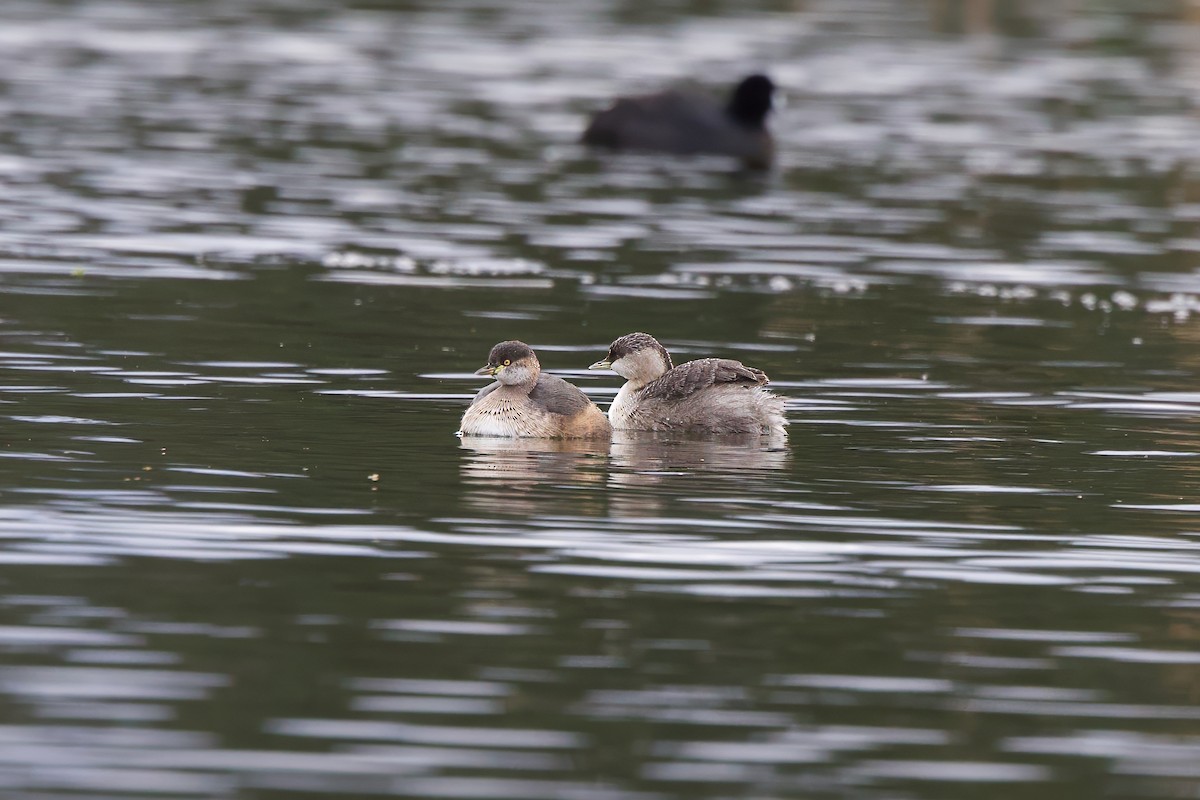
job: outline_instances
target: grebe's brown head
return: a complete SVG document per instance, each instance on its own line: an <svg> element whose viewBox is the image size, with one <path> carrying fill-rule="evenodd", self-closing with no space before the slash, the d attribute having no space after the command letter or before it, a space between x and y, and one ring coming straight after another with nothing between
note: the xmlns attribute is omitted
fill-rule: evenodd
<svg viewBox="0 0 1200 800"><path fill-rule="evenodd" d="M660 377L674 367L671 358L667 350L653 337L646 333L636 332L619 337L610 346L606 358L591 365L589 369L610 369L637 385L648 383Z"/></svg>
<svg viewBox="0 0 1200 800"><path fill-rule="evenodd" d="M513 340L498 343L490 351L487 364L474 374L494 376L500 383L507 385L520 385L536 382L540 372L540 364L534 351L525 343Z"/></svg>

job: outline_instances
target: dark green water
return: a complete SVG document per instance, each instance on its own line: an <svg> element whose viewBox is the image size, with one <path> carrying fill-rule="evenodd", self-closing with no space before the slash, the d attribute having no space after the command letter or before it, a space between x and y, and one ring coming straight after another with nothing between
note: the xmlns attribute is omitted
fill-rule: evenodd
<svg viewBox="0 0 1200 800"><path fill-rule="evenodd" d="M570 800L1195 797L1200 790L1200 328L1198 32L1183 4L1112 3L1070 10L908 2L711 3L643 8L613 3L137 2L9 2L0 9L0 791L5 798L498 798ZM730 355L765 370L788 403L787 446L619 437L612 444L467 442L453 436L492 343L519 337L604 406L619 379L583 369L630 330L654 332L679 359ZM774 120L781 159L768 175L745 175L720 160L600 159L573 144L585 115L617 92L652 89L688 76L716 90L751 70L768 69L790 96Z"/></svg>

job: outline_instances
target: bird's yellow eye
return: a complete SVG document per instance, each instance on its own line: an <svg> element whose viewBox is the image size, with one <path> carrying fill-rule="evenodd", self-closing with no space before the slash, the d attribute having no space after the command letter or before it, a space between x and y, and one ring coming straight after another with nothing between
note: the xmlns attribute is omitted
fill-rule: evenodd
<svg viewBox="0 0 1200 800"><path fill-rule="evenodd" d="M510 359L505 359L503 363L504 366L508 366L512 363Z"/></svg>

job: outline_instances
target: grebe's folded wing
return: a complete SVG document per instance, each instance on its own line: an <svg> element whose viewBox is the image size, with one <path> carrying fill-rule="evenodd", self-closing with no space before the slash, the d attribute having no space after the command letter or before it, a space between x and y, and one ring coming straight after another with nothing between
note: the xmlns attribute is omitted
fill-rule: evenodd
<svg viewBox="0 0 1200 800"><path fill-rule="evenodd" d="M591 402L583 392L575 386L562 378L542 372L535 386L529 396L532 401L550 413L571 417L583 412Z"/></svg>
<svg viewBox="0 0 1200 800"><path fill-rule="evenodd" d="M692 361L679 365L645 387L640 395L644 399L678 400L717 385L740 384L760 386L768 384L768 378L762 371L745 365L739 361L730 359L708 358Z"/></svg>

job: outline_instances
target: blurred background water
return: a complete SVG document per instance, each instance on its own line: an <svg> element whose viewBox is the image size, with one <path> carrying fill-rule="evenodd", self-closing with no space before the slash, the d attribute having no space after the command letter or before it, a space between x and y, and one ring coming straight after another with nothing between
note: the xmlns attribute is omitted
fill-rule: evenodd
<svg viewBox="0 0 1200 800"><path fill-rule="evenodd" d="M1190 2L963 2L956 0L429 2L278 0L9 0L0 7L0 786L4 798L499 798L575 800L706 798L1196 797L1200 790L1200 326L1200 11ZM619 379L584 371L618 334L650 330L678 356L729 355L766 370L790 406L787 448L619 435L614 443L460 442L453 435L492 343L520 337L604 406ZM574 144L585 118L612 96L692 80L718 93L754 70L769 71L789 98L773 119L780 160L769 174L744 174L722 160L596 155Z"/></svg>

